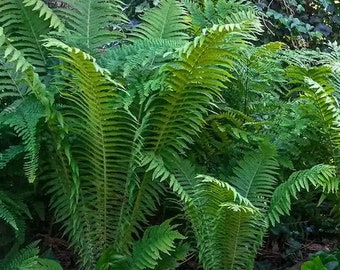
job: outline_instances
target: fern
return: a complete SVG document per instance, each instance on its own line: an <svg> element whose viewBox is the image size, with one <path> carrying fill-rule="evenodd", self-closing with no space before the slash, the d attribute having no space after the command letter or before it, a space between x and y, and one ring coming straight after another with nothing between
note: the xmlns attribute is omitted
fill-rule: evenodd
<svg viewBox="0 0 340 270"><path fill-rule="evenodd" d="M42 106L38 103L33 100L29 99L25 99L15 111L7 113L5 112L0 113L0 124L5 125L12 127L17 134L22 138L26 154L25 159L24 169L29 182L34 182L36 176L36 172L38 168L38 158L39 144L36 137L37 136L37 132L36 128L40 119L44 117L44 111Z"/></svg>
<svg viewBox="0 0 340 270"><path fill-rule="evenodd" d="M43 46L41 40L42 36L47 34L54 28L61 30L63 26L56 15L52 12L42 0L5 0L0 2L0 24L3 28L6 35L11 39L14 46L23 53L24 56L29 60L31 64L37 68L37 72L41 73L46 71L47 61L47 52Z"/></svg>
<svg viewBox="0 0 340 270"><path fill-rule="evenodd" d="M131 35L138 38L143 40L154 39L167 39L175 41L176 40L184 40L188 39L188 35L185 33L188 27L186 20L186 12L183 6L179 1L173 0L166 0L161 2L159 6L146 12L142 17L142 23L137 26L133 31Z"/></svg>
<svg viewBox="0 0 340 270"><path fill-rule="evenodd" d="M313 112L311 112L311 116L314 116L321 127L321 132L326 138L327 147L328 147L332 158L338 164L339 148L340 143L339 130L340 125L339 122L339 115L338 102L334 94L334 87L329 80L330 70L324 66L309 69L294 67L287 68L287 76L291 79L291 83L297 84L297 87L292 90L292 92L301 91L300 100L304 100L312 104L314 108Z"/></svg>
<svg viewBox="0 0 340 270"><path fill-rule="evenodd" d="M138 176L134 171L140 159L140 141L137 121L130 112L123 108L123 104L119 104L121 91L120 86L110 79L107 71L99 67L91 56L55 40L46 41L46 46L52 50L55 56L63 61L62 71L69 75L62 77L58 84L64 104L63 112L65 124L68 128L70 135L75 136L76 140L72 141L72 146L69 150L71 157L76 163L79 169L78 176L80 180L78 205L75 205L78 220L72 221L72 211L68 211L61 203L64 197L63 191L58 193L60 197L55 197L53 205L57 207L57 211L61 211L58 216L68 216L67 230L71 235L71 241L78 247L84 266L90 269L97 259L101 251L107 247L114 240L119 239L121 234L120 228L122 221L125 225L125 208L130 209L130 204L134 194L133 188L139 181ZM144 192L154 195L153 187L144 186ZM117 242L117 249L121 252L119 244L130 245L130 241ZM149 212L147 203L144 208ZM84 239L83 231L88 238ZM52 191L56 191L57 187L53 187ZM96 223L90 221L94 218ZM76 221L76 226L72 223Z"/></svg>
<svg viewBox="0 0 340 270"><path fill-rule="evenodd" d="M232 266L237 262L244 265L249 263L248 252L248 241L258 235L249 225L251 219L257 211L247 199L243 197L231 186L225 182L209 177L204 177L202 185L200 185L196 196L197 203L188 208L188 214L191 222L192 222L198 243L200 261L203 265L203 269L236 269Z"/></svg>
<svg viewBox="0 0 340 270"><path fill-rule="evenodd" d="M224 50L220 48L229 32L233 35L233 32L227 27L222 26L220 27L216 27L197 39L183 50L181 54L182 60L177 62L176 65L168 66L169 74L168 81L169 87L174 91L167 91L153 101L156 105L152 106L153 114L149 121L150 130L155 130L145 135L145 141L146 149L152 149L157 152L163 150L165 146L170 152L181 153L187 146L187 144L192 142L191 138L199 129L203 122L203 116L207 109L203 106L212 102L214 98L219 97L219 89L223 87L223 83L231 76L227 69L231 67L232 63L228 50ZM235 43L242 41L236 37ZM189 116L183 119L183 115Z"/></svg>
<svg viewBox="0 0 340 270"><path fill-rule="evenodd" d="M60 264L53 260L38 257L39 250L36 242L31 244L30 244L10 256L8 256L4 259L0 261L0 265L2 270L48 270L46 269L55 270L62 270Z"/></svg>
<svg viewBox="0 0 340 270"><path fill-rule="evenodd" d="M333 193L337 191L339 187L340 182L338 178L335 178L335 167L328 165L316 165L310 169L301 171L295 172L290 176L288 180L277 187L274 193L270 203L270 207L268 211L268 217L270 222L273 226L280 221L280 216L285 214L289 215L291 206L291 198L297 199L297 195L301 190L305 190L309 191L310 187L311 186L315 188L322 188L323 191L327 193Z"/></svg>
<svg viewBox="0 0 340 270"><path fill-rule="evenodd" d="M158 39L150 39L148 40L134 40L134 43L129 45L124 45L120 47L113 48L106 53L106 61L104 56L105 66L109 67L111 72L115 74L122 73L124 77L132 76L138 78L138 76L142 71L145 75L146 70L157 71L160 66L177 56L174 52L177 48L184 46L185 42L182 41Z"/></svg>
<svg viewBox="0 0 340 270"><path fill-rule="evenodd" d="M179 246L176 247L176 242L185 239L179 232L175 230L176 226L170 226L170 220L168 220L159 225L149 227L144 233L142 238L138 241L134 243L131 255L125 255L125 256L112 253L113 249L111 248L104 252L103 257L98 261L97 270L106 269L109 265L112 270L132 270L155 269L163 270L168 269L173 269L176 265L176 259L170 256L179 251ZM179 259L184 259L183 253L182 255Z"/></svg>
<svg viewBox="0 0 340 270"><path fill-rule="evenodd" d="M1 243L0 244L1 250L5 253L0 257L7 261L6 257L10 257L13 254L17 253L17 248L24 243L25 239L26 221L27 218L32 219L31 214L23 198L22 194L17 194L10 192L0 191L0 222L2 229ZM1 259L0 264L1 266Z"/></svg>
<svg viewBox="0 0 340 270"><path fill-rule="evenodd" d="M121 8L122 4L120 0L106 0L102 1L86 0L76 1L70 0L61 1L67 5L65 8L60 8L56 9L56 12L64 21L67 28L62 34L67 43L74 47L77 47L93 55L98 55L100 47L113 42L118 38L123 37L118 25L126 20Z"/></svg>
<svg viewBox="0 0 340 270"><path fill-rule="evenodd" d="M229 1L221 0L215 1L209 0L199 3L199 1L186 0L182 1L190 13L192 18L192 23L194 26L194 31L197 31L196 27L202 29L206 28L211 27L215 24L224 24L229 23L228 18L231 18L235 14L241 12L250 12L254 14L258 13L253 5L245 1L233 0Z"/></svg>
<svg viewBox="0 0 340 270"><path fill-rule="evenodd" d="M1 201L0 202L0 218L6 223L11 226L14 230L18 230L17 223L16 225L16 220L12 213L9 211L5 204Z"/></svg>
<svg viewBox="0 0 340 270"><path fill-rule="evenodd" d="M1 153L0 154L0 170L4 168L8 163L18 155L24 152L24 148L23 145L14 145L16 146L11 146L7 149Z"/></svg>

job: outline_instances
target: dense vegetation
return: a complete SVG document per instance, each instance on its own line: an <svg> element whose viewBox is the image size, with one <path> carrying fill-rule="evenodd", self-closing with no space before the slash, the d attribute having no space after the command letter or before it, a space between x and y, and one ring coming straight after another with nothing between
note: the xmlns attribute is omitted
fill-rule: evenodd
<svg viewBox="0 0 340 270"><path fill-rule="evenodd" d="M263 2L261 8L249 1L225 0L183 1L171 0L154 1L148 7L146 2L74 0L53 1L31 0L2 0L0 4L0 221L0 269L82 269L86 270L197 269L213 270L252 269L268 269L257 253L267 238L284 238L295 242L322 235L338 236L340 203L337 191L339 186L340 112L338 99L340 91L340 47L335 40L336 34L326 35L311 26L300 38L305 41L315 37L313 46L294 46L272 40L289 38L286 34L271 36L266 23L270 16L279 17ZM337 261L338 251L333 254L316 255L301 269L313 269ZM68 261L61 261L60 246L75 252ZM336 32L338 13L333 2L333 22L324 22ZM309 1L307 7L321 7L319 1ZM295 263L288 258L282 268ZM312 49L319 44L321 49Z"/></svg>

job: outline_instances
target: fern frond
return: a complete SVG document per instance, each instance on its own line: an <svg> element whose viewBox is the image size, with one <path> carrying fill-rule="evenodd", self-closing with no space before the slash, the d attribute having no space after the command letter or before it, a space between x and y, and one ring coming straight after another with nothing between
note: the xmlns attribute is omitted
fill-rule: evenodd
<svg viewBox="0 0 340 270"><path fill-rule="evenodd" d="M186 7L191 15L194 28L198 28L202 29L206 28L211 27L215 24L222 24L231 23L230 19L234 14L239 13L246 13L256 15L257 13L255 6L246 1L234 0L224 1L226 0L211 1L213 0L207 0L200 4L198 1L186 0L182 1Z"/></svg>
<svg viewBox="0 0 340 270"><path fill-rule="evenodd" d="M131 243L131 239L120 242L125 226L136 230L135 225L136 220L143 220L144 216L138 211L133 213L131 217L128 213L133 210L132 203L137 188L144 190L145 197L138 199L138 203L145 199L149 199L151 203L143 203L145 214L149 212L154 200L150 200L147 194L153 197L154 193L153 187L138 185L140 180L135 170L140 161L140 124L137 120L125 107L120 96L123 91L121 87L111 79L107 70L103 69L96 63L94 58L76 48L72 48L56 40L48 39L45 45L52 51L53 55L64 63L60 67L63 74L57 85L61 95L61 100L64 105L61 111L69 135L67 141L74 137L69 152L79 169L79 198L75 207L77 213L73 221L71 216L73 211L67 212L67 206L62 202L68 193L64 191L58 191L56 186L52 187L51 192L57 192L52 205L61 211L60 217L66 214L66 229L71 239L71 243L75 244L82 259L82 266L86 269L93 269L100 253L111 244L113 240L117 241L117 248L121 253L120 244L128 247ZM126 219L132 217L132 224L126 223ZM95 224L90 220L96 220Z"/></svg>
<svg viewBox="0 0 340 270"><path fill-rule="evenodd" d="M0 199L0 218L6 223L11 226L14 230L18 230L17 223L16 225L16 220L12 213L10 212L4 203Z"/></svg>
<svg viewBox="0 0 340 270"><path fill-rule="evenodd" d="M288 180L277 187L273 195L268 212L268 217L271 224L274 225L280 221L280 216L285 214L289 215L290 210L291 206L291 198L297 199L297 195L301 190L305 190L309 191L310 186L317 188L322 188L323 191L328 193L335 192L339 189L340 181L338 178L335 178L335 167L328 165L316 165L310 169L301 171L295 172L290 176Z"/></svg>
<svg viewBox="0 0 340 270"><path fill-rule="evenodd" d="M48 7L42 0L5 0L0 2L0 24L3 28L6 35L10 38L13 45L19 50L20 50L33 66L35 66L38 73L43 72L44 74L47 64L47 50L42 46L41 37L49 33L54 28L60 29L63 27L57 16Z"/></svg>
<svg viewBox="0 0 340 270"><path fill-rule="evenodd" d="M126 19L122 10L122 2L119 0L106 0L102 1L88 0L74 1L76 0L64 0L60 2L67 3L67 7L56 9L56 12L64 22L68 30L63 33L67 43L74 47L80 48L86 52L96 56L99 52L99 48L113 42L118 38L122 38L122 34L119 28L119 24L127 20Z"/></svg>
<svg viewBox="0 0 340 270"><path fill-rule="evenodd" d="M234 170L235 177L232 177L227 181L235 187L235 193L242 197L245 202L250 202L245 204L250 204L256 209L246 215L239 210L228 214L221 210L226 215L232 215L230 216L221 217L221 221L232 223L229 228L230 232L233 231L232 236L225 235L230 240L218 242L221 247L222 257L219 268L224 269L252 269L253 263L256 252L262 241L263 236L267 227L264 217L267 211L269 202L274 190L276 183L275 177L277 173L278 165L276 161L273 157L274 153L270 148L262 148L262 152L247 153ZM216 231L218 235L217 239L221 239L226 232L223 228L223 224L218 221Z"/></svg>
<svg viewBox="0 0 340 270"><path fill-rule="evenodd" d="M239 194L251 201L253 205L265 213L268 208L268 204L273 194L277 181L276 177L278 168L278 164L274 157L275 153L270 147L262 148L263 151L246 153L244 159L238 162L238 166L233 171L235 175L234 177L230 178L229 183L234 186Z"/></svg>
<svg viewBox="0 0 340 270"><path fill-rule="evenodd" d="M171 220L168 220L159 225L149 227L144 233L142 238L134 243L131 254L129 255L119 255L114 253L115 249L112 247L105 251L102 256L97 265L97 270L105 270L109 265L111 270L132 270L155 269L163 270L171 268L165 266L167 265L172 267L176 267L176 258L175 256L178 251L178 246L175 245L181 240L186 239L179 232L175 230L176 226L169 225ZM181 258L184 259L182 254Z"/></svg>
<svg viewBox="0 0 340 270"><path fill-rule="evenodd" d="M235 176L230 178L227 183L210 176L200 175L196 176L192 166L186 162L171 163L174 174L170 177L173 189L182 199L185 205L186 214L191 222L198 242L199 254L204 269L227 269L252 269L254 257L268 225L264 217L265 217L270 199L274 191L278 166L272 149L263 147L262 152L255 152L247 153L244 159L239 162L238 166L234 171Z"/></svg>
<svg viewBox="0 0 340 270"><path fill-rule="evenodd" d="M135 243L133 248L132 255L132 259L133 265L132 269L140 270L149 268L150 269L154 269L159 263L162 259L165 254L169 255L176 250L175 241L186 239L179 232L174 230L176 228L170 225L170 221L164 221L161 225L149 227L144 233L142 239Z"/></svg>
<svg viewBox="0 0 340 270"><path fill-rule="evenodd" d="M155 98L152 102L152 114L149 121L149 134L145 134L145 148L157 152L162 152L167 148L169 152L180 153L187 147L187 144L192 142L192 136L195 136L203 123L203 116L207 111L207 107L215 98L219 96L219 90L231 75L228 71L232 64L229 51L221 48L224 43L226 36L235 34L222 26L210 30L204 35L196 39L185 48L181 54L182 60L177 62L176 65L166 67L169 72L168 79L169 91L163 91L160 96ZM234 44L243 41L235 36Z"/></svg>
<svg viewBox="0 0 340 270"><path fill-rule="evenodd" d="M21 72L15 72L15 65L12 63L6 63L5 59L0 58L0 63L0 109L4 108L10 103L17 98L19 98L24 95L27 90L27 86L21 82L22 76Z"/></svg>
<svg viewBox="0 0 340 270"><path fill-rule="evenodd" d="M62 270L60 264L53 260L41 258L39 258L39 250L37 246L37 242L35 242L30 244L0 261L1 269L6 270L44 270L48 269L53 270Z"/></svg>
<svg viewBox="0 0 340 270"><path fill-rule="evenodd" d="M12 228L15 236L15 239L12 240L21 245L25 240L25 231L26 227L25 220L26 218L32 219L31 214L26 204L20 194L15 194L10 192L0 191L0 217L4 222Z"/></svg>
<svg viewBox="0 0 340 270"><path fill-rule="evenodd" d="M36 177L36 172L38 168L38 160L39 144L37 138L37 126L39 121L45 116L43 107L39 103L32 99L27 98L23 100L19 107L14 111L8 113L4 112L0 113L0 123L3 125L7 125L13 128L14 130L23 141L24 147L26 153L25 158L24 170L29 182L33 183Z"/></svg>
<svg viewBox="0 0 340 270"><path fill-rule="evenodd" d="M186 12L183 6L179 1L173 0L163 0L159 6L148 11L142 16L142 23L135 27L132 33L132 37L136 37L143 40L154 39L184 40L188 39L188 35L185 33L188 28L187 20L186 16Z"/></svg>
<svg viewBox="0 0 340 270"><path fill-rule="evenodd" d="M4 168L8 163L18 155L24 152L24 146L22 145L14 145L16 146L11 146L7 149L4 151L0 153L0 170Z"/></svg>
<svg viewBox="0 0 340 270"><path fill-rule="evenodd" d="M327 142L326 142L333 160L329 162L339 163L340 133L340 113L337 99L334 92L334 86L330 79L330 69L324 65L320 67L312 68L310 69L294 67L289 67L287 70L287 76L291 79L291 83L297 84L297 87L292 90L301 93L299 99L307 101L313 105L314 109L310 114L310 116L314 116L321 128L320 131L326 138Z"/></svg>
<svg viewBox="0 0 340 270"><path fill-rule="evenodd" d="M247 198L245 198L235 189L227 183L211 177L204 176L202 184L198 186L198 190L192 205L187 210L187 214L193 225L198 243L200 261L203 265L204 269L250 269L249 265L252 263L252 257L248 255L254 252L254 243L258 243L258 238L261 233L253 223L254 217L260 215L259 211L255 208Z"/></svg>
<svg viewBox="0 0 340 270"><path fill-rule="evenodd" d="M155 39L148 39L146 40L135 40L133 44L127 45L123 45L120 47L111 48L105 55L102 61L105 61L105 66L109 67L111 72L115 74L119 72L123 74L123 77L134 76L137 69L137 76L142 72L144 73L146 69L156 70L163 64L167 62L175 56L174 50L181 47L187 42L175 40Z"/></svg>
<svg viewBox="0 0 340 270"><path fill-rule="evenodd" d="M65 27L58 16L41 0L23 0L22 2L28 7L33 7L32 11L33 9L35 12L35 10L39 11L39 17L43 17L44 21L49 20L50 24L49 27L53 29L57 29L59 33L60 32L63 31L64 27Z"/></svg>
<svg viewBox="0 0 340 270"><path fill-rule="evenodd" d="M50 118L53 109L51 108L54 101L53 93L46 91L46 86L42 82L39 76L35 71L35 67L26 59L23 53L14 46L5 34L4 29L0 26L0 52L3 57L3 60L5 65L9 64L15 66L15 72L20 73L20 77L24 81L25 85L25 92L21 91L19 87L15 86L20 94L20 97L29 95L34 94L35 96L44 107L46 114L46 118ZM1 90L4 94L8 91Z"/></svg>

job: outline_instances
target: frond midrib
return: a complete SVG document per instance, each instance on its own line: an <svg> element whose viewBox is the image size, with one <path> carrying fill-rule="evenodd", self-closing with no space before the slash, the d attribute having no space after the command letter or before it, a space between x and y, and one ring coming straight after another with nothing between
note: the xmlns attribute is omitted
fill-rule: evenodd
<svg viewBox="0 0 340 270"><path fill-rule="evenodd" d="M41 43L40 43L38 38L35 32L31 22L32 18L29 18L26 11L25 7L23 5L22 1L20 1L20 5L23 12L26 18L26 23L28 24L35 41L35 42L37 45L37 47L44 63L45 68L47 65L46 59L43 52L42 53L42 48Z"/></svg>

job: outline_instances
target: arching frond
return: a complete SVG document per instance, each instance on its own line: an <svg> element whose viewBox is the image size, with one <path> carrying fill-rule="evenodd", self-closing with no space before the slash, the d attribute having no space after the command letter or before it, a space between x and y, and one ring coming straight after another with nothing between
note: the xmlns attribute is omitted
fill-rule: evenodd
<svg viewBox="0 0 340 270"><path fill-rule="evenodd" d="M6 270L19 270L23 269L28 270L44 270L48 269L53 270L63 270L59 263L55 261L50 259L40 258L39 255L39 250L37 246L37 242L35 242L30 244L0 261L1 269Z"/></svg>
<svg viewBox="0 0 340 270"><path fill-rule="evenodd" d="M100 47L114 42L123 35L119 29L119 24L126 20L123 12L122 11L122 2L119 0L105 0L101 1L93 0L82 0L78 1L72 0L63 0L62 2L67 4L65 8L57 8L56 12L64 22L68 30L62 34L66 37L66 42L72 46L79 48L93 55L97 55Z"/></svg>
<svg viewBox="0 0 340 270"><path fill-rule="evenodd" d="M329 149L331 156L338 165L339 161L340 137L340 113L338 105L338 101L334 93L334 86L329 79L330 73L330 69L325 66L318 67L309 69L296 67L289 67L287 70L287 75L290 79L292 84L298 85L292 91L301 93L299 99L309 102L315 108L310 113L309 117L314 117L321 127L321 133L325 136L327 140L326 144Z"/></svg>
<svg viewBox="0 0 340 270"><path fill-rule="evenodd" d="M192 224L198 244L200 260L203 264L204 269L252 269L255 254L262 241L263 236L268 225L265 218L276 183L275 177L277 173L278 165L273 157L274 153L270 148L263 147L262 151L247 153L234 170L235 176L230 178L227 183L209 176L196 176L194 168L190 163L182 161L171 163L174 174L170 177L171 185L185 205L186 214Z"/></svg>
<svg viewBox="0 0 340 270"><path fill-rule="evenodd" d="M181 245L177 245L179 241L185 239L179 232L175 230L176 226L170 225L170 220L168 220L159 225L149 227L144 233L143 237L138 241L135 242L132 249L131 255L119 255L114 253L116 249L110 248L104 252L101 258L98 262L97 267L98 270L106 270L109 265L112 270L134 270L153 269L157 270L172 269L176 266L176 260L185 259L182 253L180 257L178 252Z"/></svg>
<svg viewBox="0 0 340 270"><path fill-rule="evenodd" d="M47 64L47 50L43 47L41 42L42 36L48 34L53 28L61 30L63 26L56 15L48 7L42 0L5 0L0 2L0 24L3 28L6 35L10 38L13 45L22 52L32 65L36 67L36 72L45 72Z"/></svg>
<svg viewBox="0 0 340 270"><path fill-rule="evenodd" d="M10 240L13 245L17 244L20 245L25 241L25 237L26 221L27 218L32 219L31 214L26 204L20 194L15 194L10 192L0 191L0 222L4 227L4 225L10 227L13 233L14 238Z"/></svg>
<svg viewBox="0 0 340 270"><path fill-rule="evenodd" d="M337 191L339 187L340 183L340 179L335 177L335 167L328 165L316 165L310 169L301 171L295 172L290 176L288 180L277 187L275 191L271 200L270 207L268 213L268 217L271 224L274 225L280 221L280 216L285 214L289 215L291 207L291 198L297 199L297 194L302 190L308 190L312 187L317 188L321 188L325 192L329 193L333 193Z"/></svg>
<svg viewBox="0 0 340 270"><path fill-rule="evenodd" d="M44 21L48 20L52 29L56 29L60 32L64 29L64 25L61 21L59 17L41 0L23 0L22 2L28 7L32 7L32 10L36 10L39 11L39 17L43 17Z"/></svg>
<svg viewBox="0 0 340 270"><path fill-rule="evenodd" d="M37 130L36 130L38 122L45 116L44 112L44 108L40 104L40 103L28 98L22 101L20 105L14 111L8 112L4 112L0 113L0 124L5 125L11 126L18 135L18 136L22 138L26 154L24 167L25 173L28 178L29 182L34 182L36 176L36 172L38 168L38 160L39 144L37 138Z"/></svg>
<svg viewBox="0 0 340 270"><path fill-rule="evenodd" d="M156 70L163 64L167 62L175 56L175 49L182 47L187 42L175 40L155 39L148 39L146 40L135 40L133 44L127 45L123 45L120 47L111 48L105 55L102 60L109 69L115 74L121 72L124 77L134 76L137 70L137 75L146 70ZM169 57L169 54L173 57Z"/></svg>
<svg viewBox="0 0 340 270"><path fill-rule="evenodd" d="M138 189L139 179L135 169L140 161L140 138L139 123L120 101L120 95L123 89L109 78L109 72L97 65L94 58L78 49L70 47L55 40L51 39L46 41L46 46L50 48L54 55L64 63L60 67L63 74L59 81L58 85L64 106L62 110L65 125L69 130L68 140L73 141L69 151L79 170L79 199L76 206L78 220L73 221L66 209L60 202L64 197L63 192L56 191L61 197L55 197L53 205L57 208L61 207L62 214L68 216L67 229L71 238L71 242L77 246L85 269L92 269L100 253L111 244L114 238L117 242L117 246L119 250L120 226L130 226L135 229L135 221L132 225L125 223L125 218L131 218L126 214L132 211L131 201L134 197L134 189ZM152 194L153 189L141 184L139 188L144 190L145 198L149 197L145 194ZM139 213L134 213L133 220L141 220L143 215ZM124 239L124 245L129 246L131 239ZM148 204L143 204L147 213ZM68 222L76 222L77 226L74 226ZM85 242L83 232L86 232L86 237ZM90 220L96 220L95 224Z"/></svg>
<svg viewBox="0 0 340 270"><path fill-rule="evenodd" d="M257 12L254 5L246 1L240 0L227 0L229 1L222 0L214 1L212 0L200 1L184 0L183 2L186 7L191 15L192 19L192 23L196 29L197 28L203 29L209 27L215 24L220 24L231 23L230 19L236 14L241 14L252 13L254 16Z"/></svg>
<svg viewBox="0 0 340 270"><path fill-rule="evenodd" d="M17 223L16 225L16 220L12 213L10 212L4 203L0 199L0 219L1 219L7 224L11 226L14 230L18 230Z"/></svg>
<svg viewBox="0 0 340 270"><path fill-rule="evenodd" d="M168 66L169 73L168 80L170 91L163 91L161 95L154 99L152 109L153 111L149 121L149 134L145 134L145 143L146 149L152 149L152 151L161 152L166 148L171 152L178 153L182 152L192 140L192 136L196 134L203 123L203 115L207 112L207 107L215 98L219 96L219 90L231 75L228 71L232 64L232 56L229 51L221 48L226 36L235 34L231 30L221 26L213 29L197 39L186 47L181 54L182 60L177 62L176 65ZM234 42L242 44L242 40L236 36Z"/></svg>
<svg viewBox="0 0 340 270"><path fill-rule="evenodd" d="M231 178L228 182L235 187L238 193L239 193L253 203L252 204L264 213L267 211L269 201L272 196L277 183L276 177L278 168L278 164L274 157L275 154L273 150L268 147L266 148L262 148L263 151L246 153L244 158L238 164L234 171L235 176Z"/></svg>
<svg viewBox="0 0 340 270"><path fill-rule="evenodd" d="M18 155L24 152L24 146L22 145L14 145L16 146L11 146L2 152L0 154L0 170L4 168L8 163Z"/></svg>
<svg viewBox="0 0 340 270"><path fill-rule="evenodd" d="M142 17L142 23L137 26L133 30L131 35L140 39L146 40L151 39L158 39L185 40L189 38L186 32L188 28L186 12L183 6L180 1L172 0L163 0L157 8L154 8L146 12Z"/></svg>
<svg viewBox="0 0 340 270"><path fill-rule="evenodd" d="M154 269L160 262L164 256L164 255L172 253L176 250L175 240L183 240L184 238L179 232L175 230L175 227L170 225L170 221L164 221L161 225L149 227L144 233L142 239L135 243L133 248L132 255L132 261L133 269L140 270L147 268Z"/></svg>
<svg viewBox="0 0 340 270"><path fill-rule="evenodd" d="M187 209L187 214L193 225L198 243L200 261L203 265L203 269L229 269L247 269L253 259L248 254L253 252L253 248L252 244L256 243L259 232L258 228L254 226L250 226L254 217L259 214L249 200L243 197L231 186L227 183L207 176L203 176L203 182L198 187L196 198L191 206Z"/></svg>

